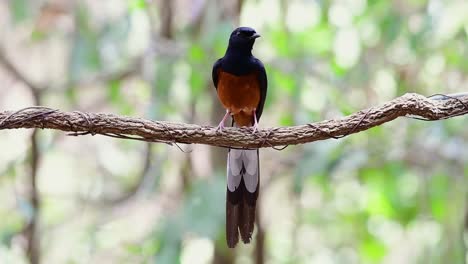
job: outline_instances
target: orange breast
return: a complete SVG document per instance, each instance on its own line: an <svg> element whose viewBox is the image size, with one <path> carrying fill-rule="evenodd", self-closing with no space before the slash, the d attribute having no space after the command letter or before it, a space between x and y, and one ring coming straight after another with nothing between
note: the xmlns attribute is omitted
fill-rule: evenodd
<svg viewBox="0 0 468 264"><path fill-rule="evenodd" d="M260 88L256 73L242 76L238 76L222 71L218 71L218 81L217 90L219 99L225 108L229 110L234 117L235 123L239 126L249 126L253 125L253 113L260 101Z"/></svg>

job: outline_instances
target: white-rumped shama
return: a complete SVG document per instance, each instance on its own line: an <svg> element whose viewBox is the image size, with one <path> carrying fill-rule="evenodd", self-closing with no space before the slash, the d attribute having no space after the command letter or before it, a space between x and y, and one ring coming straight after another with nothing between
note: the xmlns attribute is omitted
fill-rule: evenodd
<svg viewBox="0 0 468 264"><path fill-rule="evenodd" d="M245 27L239 27L231 33L228 46L224 56L216 61L212 70L212 78L217 91L218 98L227 112L216 129L221 131L228 116L232 116L235 127L252 127L254 133L256 132L259 120L263 110L267 92L267 78L265 69L261 61L252 55L252 49L256 38L260 37L253 28ZM256 203L259 191L259 149L229 149L227 163L226 225L226 238L229 248L235 247L239 240L239 233L244 243L249 243L254 229Z"/></svg>

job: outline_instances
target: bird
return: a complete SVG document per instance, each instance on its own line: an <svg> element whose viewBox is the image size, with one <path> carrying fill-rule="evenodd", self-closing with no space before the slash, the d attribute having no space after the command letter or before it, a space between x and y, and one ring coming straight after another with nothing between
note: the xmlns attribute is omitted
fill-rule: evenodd
<svg viewBox="0 0 468 264"><path fill-rule="evenodd" d="M253 45L260 36L255 30L249 27L238 27L230 35L228 45L224 56L215 62L212 69L212 78L219 100L226 111L224 116L215 131L222 131L226 120L230 115L233 120L233 125L237 127L250 127L255 134L258 128L258 122L262 114L266 98L268 84L266 71L263 63L252 54ZM227 179L226 202L226 240L229 248L233 248L239 243L239 233L243 243L250 243L254 229L256 204L259 193L260 174L258 149L239 149L229 148L227 156Z"/></svg>

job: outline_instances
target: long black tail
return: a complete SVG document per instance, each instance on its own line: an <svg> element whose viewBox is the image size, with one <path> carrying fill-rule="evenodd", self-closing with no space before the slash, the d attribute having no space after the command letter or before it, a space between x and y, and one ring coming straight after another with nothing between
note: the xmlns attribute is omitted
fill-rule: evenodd
<svg viewBox="0 0 468 264"><path fill-rule="evenodd" d="M239 233L244 243L249 243L251 239L254 228L256 204L259 192L259 161L258 150L245 150L231 149L228 154L227 177L228 185L226 195L226 235L227 243L230 248L234 248L237 244L239 240Z"/></svg>

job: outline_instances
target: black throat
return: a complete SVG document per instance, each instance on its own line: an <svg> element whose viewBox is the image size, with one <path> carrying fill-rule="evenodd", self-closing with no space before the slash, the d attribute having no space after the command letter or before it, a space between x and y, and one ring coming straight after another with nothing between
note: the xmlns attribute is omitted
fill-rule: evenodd
<svg viewBox="0 0 468 264"><path fill-rule="evenodd" d="M252 52L252 48L253 42L252 45L245 45L245 44L241 46L237 45L229 45L223 58L224 63L223 64L223 70L232 74L239 75L243 75L251 73L255 66L254 59Z"/></svg>

